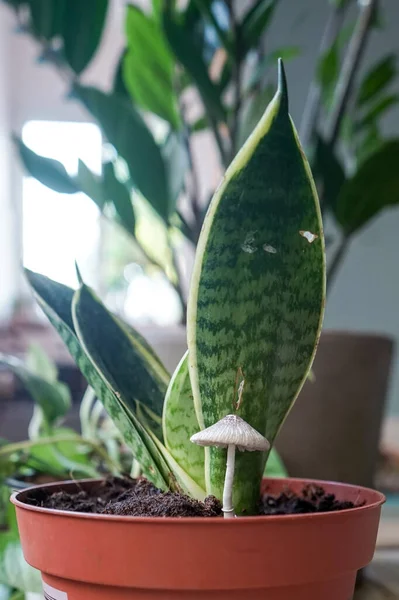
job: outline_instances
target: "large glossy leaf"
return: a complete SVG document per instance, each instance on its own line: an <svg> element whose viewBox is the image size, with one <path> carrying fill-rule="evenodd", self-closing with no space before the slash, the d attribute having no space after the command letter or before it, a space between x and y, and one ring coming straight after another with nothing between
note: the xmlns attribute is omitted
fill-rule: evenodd
<svg viewBox="0 0 399 600"><path fill-rule="evenodd" d="M399 94L390 94L381 98L376 102L370 106L365 114L356 122L355 126L355 130L358 131L370 126L373 126L376 122L379 119L391 108L399 103Z"/></svg>
<svg viewBox="0 0 399 600"><path fill-rule="evenodd" d="M166 221L169 219L169 191L167 177L164 162L160 150L146 124L138 112L122 97L117 94L107 94L95 88L76 85L73 89L99 123L109 141L126 161L134 184L151 204L156 212Z"/></svg>
<svg viewBox="0 0 399 600"><path fill-rule="evenodd" d="M320 331L325 297L324 242L318 200L311 174L288 113L288 97L283 69L280 65L279 89L254 132L229 168L208 209L197 249L188 308L188 338L190 373L197 416L201 427L210 426L227 414L236 412L272 442L305 381L313 359ZM239 512L255 512L266 454L245 452L237 456L234 490L234 505ZM206 466L207 491L221 498L225 472L226 450L211 448Z"/></svg>
<svg viewBox="0 0 399 600"><path fill-rule="evenodd" d="M128 47L124 60L124 79L126 86L135 102L143 108L156 114L170 123L173 129L178 129L181 123L179 114L177 97L174 86L174 71L175 65L174 60L164 36L161 23L150 16L145 14L137 7L133 5L128 5L126 23L126 34Z"/></svg>
<svg viewBox="0 0 399 600"><path fill-rule="evenodd" d="M27 277L39 303L52 324L61 336L77 365L118 428L121 432L126 443L132 450L148 479L161 489L167 489L171 483L168 467L146 431L134 414L128 411L105 380L86 353L77 337L72 318L72 303L74 292L70 288L31 271L26 270Z"/></svg>
<svg viewBox="0 0 399 600"><path fill-rule="evenodd" d="M360 167L353 177L349 179L343 187L337 201L336 208L334 213L337 220L348 235L358 230L383 209L399 204L399 140L392 140L387 142L376 152L369 157Z"/></svg>
<svg viewBox="0 0 399 600"><path fill-rule="evenodd" d="M103 192L107 200L113 204L120 223L129 235L134 235L135 227L135 216L130 193L128 189L115 175L114 165L110 162L103 164Z"/></svg>
<svg viewBox="0 0 399 600"><path fill-rule="evenodd" d="M389 54L383 58L369 70L362 82L357 97L357 105L362 106L369 101L374 99L392 83L397 73L397 58L396 54Z"/></svg>
<svg viewBox="0 0 399 600"><path fill-rule="evenodd" d="M60 193L72 194L79 191L73 180L68 174L63 165L59 161L41 156L37 154L29 148L18 138L14 137L14 140L25 168L29 174L43 184Z"/></svg>
<svg viewBox="0 0 399 600"><path fill-rule="evenodd" d="M313 169L322 187L324 202L330 207L334 207L337 201L340 191L346 180L344 169L331 146L325 142L321 136L317 136Z"/></svg>
<svg viewBox="0 0 399 600"><path fill-rule="evenodd" d="M225 120L225 113L221 99L221 94L217 86L210 78L206 65L199 49L189 31L182 24L177 21L176 16L165 10L163 17L163 25L167 40L176 58L183 66L193 81L197 88L209 116L216 122Z"/></svg>
<svg viewBox="0 0 399 600"><path fill-rule="evenodd" d="M66 0L29 0L25 4L29 4L30 12L30 27L34 35L39 39L48 41L61 33L62 24L65 17Z"/></svg>
<svg viewBox="0 0 399 600"><path fill-rule="evenodd" d="M108 0L85 1L79 0L67 0L62 25L62 36L64 44L64 52L66 61L75 73L79 74L87 67L94 55L99 45L104 27L105 23L108 6ZM59 0L53 1L56 5Z"/></svg>
<svg viewBox="0 0 399 600"><path fill-rule="evenodd" d="M163 414L163 426L164 442L166 447L178 463L201 487L205 489L204 448L190 442L191 436L199 431L199 426L195 411L188 366L188 352L186 352L176 369L169 384L165 399Z"/></svg>
<svg viewBox="0 0 399 600"><path fill-rule="evenodd" d="M39 375L25 366L23 362L13 357L2 354L0 354L0 363L6 366L18 377L29 392L37 405L42 409L45 418L49 425L53 425L57 420L65 416L71 405L71 399L69 390L67 386L61 382L49 380Z"/></svg>
<svg viewBox="0 0 399 600"><path fill-rule="evenodd" d="M78 160L78 173L74 180L77 187L94 201L98 208L102 211L106 200L101 178L90 170L82 160Z"/></svg>

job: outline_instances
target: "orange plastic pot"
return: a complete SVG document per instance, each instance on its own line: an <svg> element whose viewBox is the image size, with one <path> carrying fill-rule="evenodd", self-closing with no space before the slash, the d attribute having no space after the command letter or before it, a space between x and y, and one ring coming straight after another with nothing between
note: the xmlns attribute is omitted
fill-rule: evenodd
<svg viewBox="0 0 399 600"><path fill-rule="evenodd" d="M342 500L350 500L361 506L343 511L326 513L229 519L215 518L139 518L64 512L30 506L24 502L33 489L13 494L12 501L16 506L23 551L27 561L42 572L47 598L57 600L345 600L351 599L357 571L369 563L374 553L383 495L370 489L335 483L322 483L324 488ZM272 479L263 481L263 489L276 494L288 488L298 492L313 481L293 479ZM73 482L43 486L50 490L71 490L98 485L92 481L77 484Z"/></svg>

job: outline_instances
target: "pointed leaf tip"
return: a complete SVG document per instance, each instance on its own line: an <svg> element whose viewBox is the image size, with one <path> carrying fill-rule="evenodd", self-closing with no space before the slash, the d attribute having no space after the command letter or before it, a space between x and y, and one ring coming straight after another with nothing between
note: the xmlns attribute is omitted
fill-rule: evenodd
<svg viewBox="0 0 399 600"><path fill-rule="evenodd" d="M278 58L278 91L280 95L281 99L281 107L284 111L288 113L289 109L288 94L287 80L284 66L282 58Z"/></svg>
<svg viewBox="0 0 399 600"><path fill-rule="evenodd" d="M83 277L82 277L77 261L75 261L75 268L78 281L80 286L84 285Z"/></svg>

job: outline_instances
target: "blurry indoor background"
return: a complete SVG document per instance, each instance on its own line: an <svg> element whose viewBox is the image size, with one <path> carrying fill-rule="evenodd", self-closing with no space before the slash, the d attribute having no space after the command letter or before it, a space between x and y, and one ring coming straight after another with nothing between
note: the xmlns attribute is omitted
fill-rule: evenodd
<svg viewBox="0 0 399 600"><path fill-rule="evenodd" d="M353 67L346 117L339 122L339 139L334 150L342 166L338 170L330 154L318 164L317 181L329 189L340 185L344 170L348 180L392 139L391 152L376 175L382 177L370 192L372 208L348 241L329 210L325 211L329 269L336 262L338 269L331 274L324 329L314 369L314 381L308 382L283 432L278 447L290 474L329 478L374 485L394 494L399 492L399 359L393 350L399 338L399 240L399 152L396 144L399 137L399 0L284 0L269 2L213 0L197 3L207 49L202 58L217 89L227 56L221 40L232 28L228 7L233 5L237 23L254 7L271 10L261 35L251 50L240 82L244 88L258 67L255 92L258 112L266 106L276 79L276 59L280 51L285 58L292 114L312 163L316 140L307 120L315 97L321 106L314 120L318 136L328 142L328 125L339 88L346 85L344 69ZM185 350L184 313L195 242L206 205L223 172L214 130L201 122L203 100L185 63L186 89L179 97L179 109L187 111L196 181L184 180L178 200L179 225L173 214L168 228L135 188L132 192L133 211L114 207L110 213L84 193L61 193L52 189L48 168L35 155L55 159L64 165L66 178L80 177L79 159L90 169L93 184L100 179L104 165L115 161L116 152L99 121L70 90L75 82L107 92L117 89L117 68L126 47L126 1L109 0L101 42L84 69L66 67L58 55L58 41L45 33L37 13L52 4L36 0L36 30L30 29L29 1L0 1L0 353L25 359L31 345L39 346L57 363L61 378L70 385L75 403L68 422L78 428L78 404L86 386L63 346L35 304L22 275L22 265L72 287L77 285L75 260L85 280L97 290L108 306L148 335L171 371ZM34 403L8 369L0 367L0 437L18 441L26 437ZM141 100L133 99L158 144L165 143L166 122ZM163 1L130 0L146 13L163 10ZM193 226L186 191L194 184L198 193ZM115 171L118 185L127 179L122 159ZM218 123L215 131L224 142L227 125ZM364 184L355 199L362 211L363 194L368 191ZM108 3L80 0L94 10ZM234 116L234 90L225 96ZM347 151L356 135L359 141L356 152ZM237 138L242 142L250 130L248 123ZM159 70L156 61L151 78L156 85ZM129 39L129 53L142 40ZM186 217L192 230L187 235L182 224ZM249 110L243 99L238 108L242 114ZM180 2L182 10L196 1ZM126 231L131 218L134 233ZM366 18L371 4L374 12Z"/></svg>

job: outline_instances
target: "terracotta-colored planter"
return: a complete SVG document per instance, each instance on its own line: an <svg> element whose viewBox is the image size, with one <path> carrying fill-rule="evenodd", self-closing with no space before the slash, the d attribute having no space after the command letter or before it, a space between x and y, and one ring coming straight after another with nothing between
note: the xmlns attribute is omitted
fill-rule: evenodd
<svg viewBox="0 0 399 600"><path fill-rule="evenodd" d="M23 503L30 491L17 492L12 499L17 509L17 516L24 554L27 561L42 572L48 599L58 600L245 600L351 600L357 571L368 564L374 552L383 495L370 489L334 483L321 483L326 491L334 493L339 499L351 500L363 506L338 512L290 516L252 517L225 520L221 518L141 518L71 513L34 507ZM264 489L277 494L287 487L299 493L310 480L272 480L264 480ZM70 490L98 485L94 481L45 486L51 490Z"/></svg>

